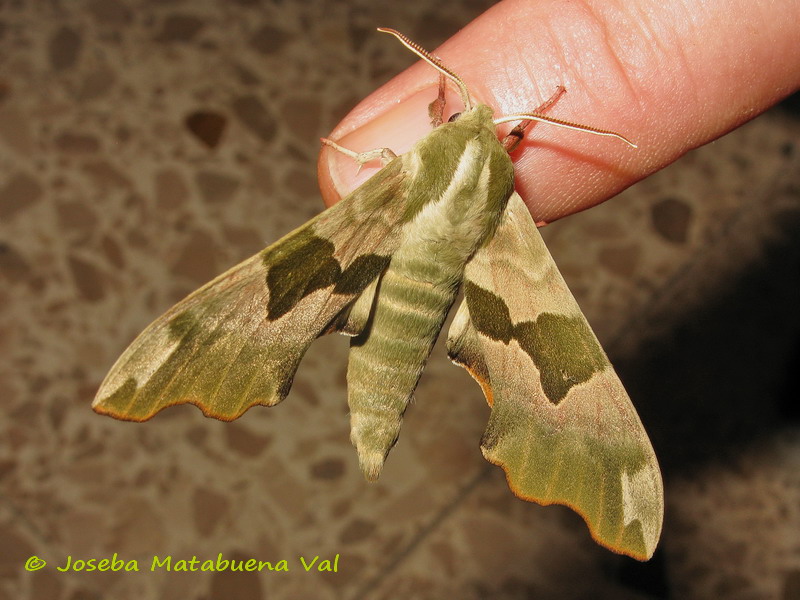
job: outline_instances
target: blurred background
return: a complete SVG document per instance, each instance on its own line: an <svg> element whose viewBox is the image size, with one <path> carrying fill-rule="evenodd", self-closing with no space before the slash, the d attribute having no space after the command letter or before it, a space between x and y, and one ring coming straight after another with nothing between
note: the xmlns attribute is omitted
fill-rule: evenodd
<svg viewBox="0 0 800 600"><path fill-rule="evenodd" d="M395 27L431 50L490 6L487 0L441 0L429 3L201 1L91 0L36 2L0 1L0 599L295 599L800 598L800 435L796 392L790 392L800 358L800 173L798 104L791 100L600 206L547 227L543 235L623 379L652 439L666 479L666 515L661 546L649 564L617 556L593 544L581 519L563 507L541 507L515 499L500 470L485 462L477 446L489 412L478 386L437 347L379 484L365 483L350 444L344 378L348 341L335 335L317 341L301 365L291 395L275 409L255 408L233 424L206 419L193 407L175 407L145 424L122 423L94 414L89 406L102 377L136 334L176 300L322 210L315 174L319 140L363 97L415 60L400 44L373 32L378 25ZM149 573L152 556L210 559L288 560L289 573ZM104 558L138 559L142 573L57 572L67 558ZM303 572L298 557L332 559L339 554L338 573ZM23 569L32 554L49 562L36 573Z"/></svg>

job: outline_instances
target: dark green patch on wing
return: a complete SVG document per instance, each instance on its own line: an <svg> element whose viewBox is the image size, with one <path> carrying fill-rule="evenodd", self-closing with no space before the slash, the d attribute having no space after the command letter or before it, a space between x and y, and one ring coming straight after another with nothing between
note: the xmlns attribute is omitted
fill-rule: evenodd
<svg viewBox="0 0 800 600"><path fill-rule="evenodd" d="M470 281L465 281L463 287L466 300L469 307L472 323L478 331L492 339L508 343L514 335L514 328L511 321L508 307L504 301L497 295L484 289Z"/></svg>
<svg viewBox="0 0 800 600"><path fill-rule="evenodd" d="M596 373L604 369L608 364L602 349L583 318L549 313L540 314L535 321L526 321L512 325L508 305L496 294L484 289L470 281L464 281L464 291L472 324L478 332L490 338L507 344L512 339L516 339L523 350L530 356L540 372L542 388L549 401L556 405L563 400L573 386L586 382Z"/></svg>
<svg viewBox="0 0 800 600"><path fill-rule="evenodd" d="M266 281L269 291L268 318L272 320L278 319L287 313L303 298L316 291L334 284L341 274L341 267L334 257L335 245L328 240L315 236L311 228L307 228L294 237L286 250L276 251L268 249L263 252L262 259L268 269Z"/></svg>
<svg viewBox="0 0 800 600"><path fill-rule="evenodd" d="M371 254L360 256L354 260L352 264L338 277L333 292L336 294L351 294L360 293L385 270L391 259L390 257Z"/></svg>
<svg viewBox="0 0 800 600"><path fill-rule="evenodd" d="M358 256L343 272L334 254L336 247L332 242L316 236L310 229L303 232L293 244L292 253L280 253L276 261L271 261L275 253L267 251L263 252L263 260L268 269L266 282L269 292L268 318L272 320L278 319L293 309L299 301L316 291L334 285L333 293L350 295L359 293L388 266L391 257L372 254Z"/></svg>
<svg viewBox="0 0 800 600"><path fill-rule="evenodd" d="M608 362L602 349L582 316L571 316L549 313L541 313L535 321L527 321L519 323L514 327L514 337L519 343L521 348L530 356L540 372L542 388L549 401L556 405L565 398L573 386L587 382L592 376L608 367Z"/></svg>
<svg viewBox="0 0 800 600"><path fill-rule="evenodd" d="M191 311L187 310L186 311L179 313L168 321L168 329L170 338L175 341L179 341L198 325L197 318L193 315Z"/></svg>

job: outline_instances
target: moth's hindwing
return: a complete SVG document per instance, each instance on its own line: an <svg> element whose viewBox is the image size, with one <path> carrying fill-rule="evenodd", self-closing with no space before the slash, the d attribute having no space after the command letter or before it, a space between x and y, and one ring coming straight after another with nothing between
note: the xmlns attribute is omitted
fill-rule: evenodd
<svg viewBox="0 0 800 600"><path fill-rule="evenodd" d="M608 548L641 560L651 557L660 535L663 513L662 482L655 455L635 409L546 248L526 206L518 195L513 193L496 235L466 264L463 299L450 331L447 348L453 361L465 367L480 384L492 409L481 447L487 460L504 468L510 487L518 497L544 504L558 503L570 506L585 519L595 540Z"/></svg>
<svg viewBox="0 0 800 600"><path fill-rule="evenodd" d="M297 366L310 343L319 335L340 329L355 335L364 322L363 316L348 321L347 310L385 269L397 245L402 224L406 175L398 158L346 198L263 251L227 271L170 309L140 334L119 359L102 384L93 405L96 411L127 420L146 420L165 407L180 403L194 403L208 416L229 421L236 418L254 404L275 405L287 395Z"/></svg>

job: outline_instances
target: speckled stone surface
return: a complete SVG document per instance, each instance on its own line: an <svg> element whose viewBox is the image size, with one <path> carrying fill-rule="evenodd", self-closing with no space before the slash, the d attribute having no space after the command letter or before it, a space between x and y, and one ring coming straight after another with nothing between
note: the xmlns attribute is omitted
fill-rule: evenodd
<svg viewBox="0 0 800 600"><path fill-rule="evenodd" d="M579 518L561 507L543 508L514 499L497 468L484 463L477 446L489 412L477 386L436 349L379 484L364 482L349 440L344 383L347 341L339 336L320 339L304 360L289 398L275 409L254 409L234 424L208 420L192 407L172 408L146 424L121 423L93 414L88 405L104 374L136 333L183 295L321 210L314 174L318 142L359 99L412 61L402 47L370 32L377 25L392 25L433 48L492 3L446 0L433 4L309 3L113 0L30 2L4 0L0 10L0 599L287 599L796 598L800 597L800 438L793 369L800 359L800 152L800 121L791 106L779 108L641 183L607 204L545 228L547 242L634 398L664 467L667 509L662 546L650 564L639 564L594 546ZM152 557L216 559L219 553L230 559L287 560L289 572L149 572ZM115 554L139 562L140 572L58 572L68 555L84 559ZM298 557L331 559L339 554L338 572L305 572ZM49 562L41 571L25 572L24 563L33 554Z"/></svg>

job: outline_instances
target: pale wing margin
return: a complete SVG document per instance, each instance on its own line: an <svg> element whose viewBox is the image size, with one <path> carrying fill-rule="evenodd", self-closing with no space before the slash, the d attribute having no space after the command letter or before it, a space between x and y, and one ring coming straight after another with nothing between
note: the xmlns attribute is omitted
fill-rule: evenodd
<svg viewBox="0 0 800 600"><path fill-rule="evenodd" d="M146 420L165 407L180 403L194 403L208 416L231 421L255 404L274 405L284 398L288 392L298 364L311 342L321 334L339 329L355 335L358 326L347 322L347 310L363 292L374 293L373 281L383 272L396 248L402 228L406 175L400 159L396 159L342 201L259 253L227 271L171 308L140 334L118 360L101 385L92 407L98 412L129 420Z"/></svg>
<svg viewBox="0 0 800 600"><path fill-rule="evenodd" d="M481 446L487 460L504 468L511 488L518 497L544 504L558 503L571 507L585 519L595 540L610 549L643 560L651 557L660 536L663 516L663 491L660 471L650 441L628 396L558 270L520 196L512 194L502 222L491 242L479 250L466 267L463 300L449 333L448 351L453 361L467 369L483 389L492 410Z"/></svg>

